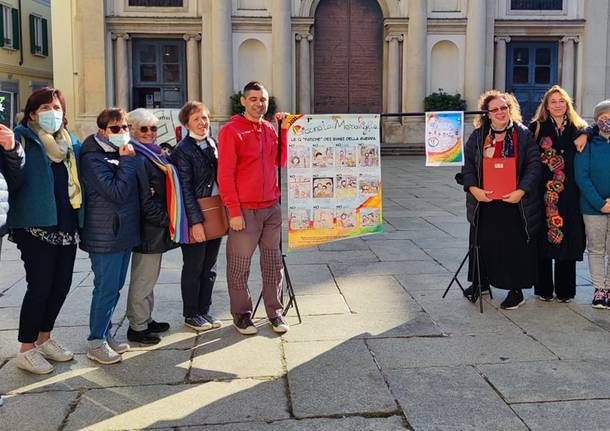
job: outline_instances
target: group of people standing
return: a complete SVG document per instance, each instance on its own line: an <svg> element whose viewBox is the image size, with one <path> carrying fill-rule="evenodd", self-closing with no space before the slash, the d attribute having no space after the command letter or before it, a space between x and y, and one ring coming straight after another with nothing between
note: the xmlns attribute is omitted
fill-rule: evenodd
<svg viewBox="0 0 610 431"><path fill-rule="evenodd" d="M605 261L610 245L610 100L603 101L594 108L594 124L590 126L575 112L571 96L556 84L545 93L528 128L523 124L518 102L511 94L494 90L487 91L479 99L479 109L485 113L475 119L475 129L465 145L465 164L462 170L462 181L466 195L467 217L471 226L470 239L471 247L469 278L473 283L463 294L474 302L480 293L488 293L491 286L509 291L500 307L509 310L516 309L525 302L522 289L534 287L535 295L542 301L570 302L576 296L576 262L581 261L587 247L590 274L595 290L592 301L593 308L610 308L610 273ZM490 199L491 190L484 190L483 181L487 174L484 158L515 158L517 189L495 200Z"/></svg>
<svg viewBox="0 0 610 431"><path fill-rule="evenodd" d="M106 108L96 117L97 131L81 143L67 128L65 99L60 90L46 87L33 92L26 104L23 121L13 130L0 126L0 227L19 248L26 273L27 289L21 307L18 336L21 347L16 359L16 367L37 374L53 372L52 362L71 361L75 355L52 336L53 327L71 287L77 246L88 252L94 277L89 321L88 358L102 364L118 363L130 346L113 338L112 319L131 262L127 309L129 341L145 344L159 344L161 333L169 330L170 324L153 320L154 288L160 273L163 253L180 246L183 259L181 279L184 324L198 332L220 327L223 323L211 314L212 292L216 277L215 269L222 238L206 239L205 216L197 200L220 194L226 206L230 225L227 244L227 278L234 326L239 333L251 335L258 331L252 320L252 302L248 287L251 258L258 245L260 252L264 303L272 329L279 334L290 329L283 317L282 292L283 266L280 249L281 210L278 201L280 192L277 182L278 138L274 127L263 118L268 109L268 93L261 83L251 82L245 86L241 102L246 112L232 117L220 131L218 144L209 134L209 111L201 102L191 101L182 107L178 118L189 133L177 144L170 157L166 156L156 141L158 119L149 111L140 108L128 113L119 108Z"/></svg>

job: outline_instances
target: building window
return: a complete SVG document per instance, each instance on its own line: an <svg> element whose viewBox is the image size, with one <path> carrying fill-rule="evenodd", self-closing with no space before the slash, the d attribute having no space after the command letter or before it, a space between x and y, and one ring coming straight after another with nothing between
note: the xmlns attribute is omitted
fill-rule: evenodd
<svg viewBox="0 0 610 431"><path fill-rule="evenodd" d="M183 7L183 0L128 0L128 6L133 7Z"/></svg>
<svg viewBox="0 0 610 431"><path fill-rule="evenodd" d="M48 24L46 19L35 15L30 15L30 37L31 53L35 55L44 56L48 56Z"/></svg>
<svg viewBox="0 0 610 431"><path fill-rule="evenodd" d="M0 29L0 46L7 48L19 49L19 17L18 10L4 5L0 5L1 10Z"/></svg>
<svg viewBox="0 0 610 431"><path fill-rule="evenodd" d="M563 0L511 0L511 9L514 10L563 10Z"/></svg>

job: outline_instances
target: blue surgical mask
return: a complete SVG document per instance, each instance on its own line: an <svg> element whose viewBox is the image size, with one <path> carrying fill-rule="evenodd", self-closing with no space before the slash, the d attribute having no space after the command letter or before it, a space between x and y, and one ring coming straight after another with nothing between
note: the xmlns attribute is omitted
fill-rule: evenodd
<svg viewBox="0 0 610 431"><path fill-rule="evenodd" d="M113 144L119 148L128 143L130 139L130 137L128 133L119 133L117 134L109 134L108 140Z"/></svg>
<svg viewBox="0 0 610 431"><path fill-rule="evenodd" d="M63 121L63 113L64 112L52 109L38 113L38 123L41 128L46 132L52 134L58 131L62 125Z"/></svg>

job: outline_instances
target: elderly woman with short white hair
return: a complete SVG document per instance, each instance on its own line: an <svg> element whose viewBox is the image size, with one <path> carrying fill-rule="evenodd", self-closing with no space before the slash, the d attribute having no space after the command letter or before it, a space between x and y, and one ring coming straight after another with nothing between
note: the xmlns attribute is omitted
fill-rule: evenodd
<svg viewBox="0 0 610 431"><path fill-rule="evenodd" d="M152 320L152 312L154 304L154 288L159 276L163 253L177 247L186 237L186 222L179 182L174 168L164 155L160 146L156 144L158 119L149 111L141 107L128 114L128 122L130 126L131 142L141 162L138 168L138 179L141 207L141 243L133 251L132 265L127 308L127 315L129 322L127 337L129 341L145 344L156 344L160 342L158 334L169 330L169 323Z"/></svg>

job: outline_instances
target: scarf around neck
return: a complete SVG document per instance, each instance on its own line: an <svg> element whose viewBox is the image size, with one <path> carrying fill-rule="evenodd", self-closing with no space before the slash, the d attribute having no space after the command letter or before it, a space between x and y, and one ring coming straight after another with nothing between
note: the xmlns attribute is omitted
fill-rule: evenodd
<svg viewBox="0 0 610 431"><path fill-rule="evenodd" d="M62 163L66 166L68 174L68 192L71 205L74 209L79 209L82 204L82 191L78 175L78 169L75 154L72 145L72 140L68 132L62 126L56 134L51 134L42 129L36 122L28 121L27 126L39 139L43 145L47 156L53 163Z"/></svg>

